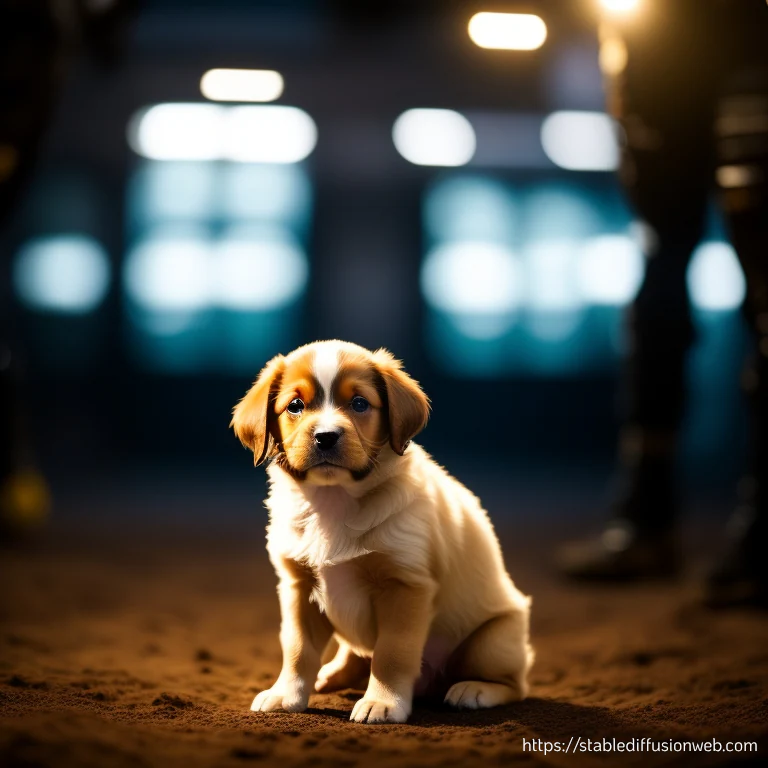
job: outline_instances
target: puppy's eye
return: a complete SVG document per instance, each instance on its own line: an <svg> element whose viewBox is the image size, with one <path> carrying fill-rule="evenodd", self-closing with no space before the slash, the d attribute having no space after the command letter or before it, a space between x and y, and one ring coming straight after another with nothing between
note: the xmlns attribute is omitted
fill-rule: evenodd
<svg viewBox="0 0 768 768"><path fill-rule="evenodd" d="M351 406L353 410L360 413L367 411L370 406L367 400L361 396L355 396L351 401Z"/></svg>
<svg viewBox="0 0 768 768"><path fill-rule="evenodd" d="M304 410L305 406L304 402L300 398L296 398L289 403L287 407L288 412L294 415L298 415Z"/></svg>

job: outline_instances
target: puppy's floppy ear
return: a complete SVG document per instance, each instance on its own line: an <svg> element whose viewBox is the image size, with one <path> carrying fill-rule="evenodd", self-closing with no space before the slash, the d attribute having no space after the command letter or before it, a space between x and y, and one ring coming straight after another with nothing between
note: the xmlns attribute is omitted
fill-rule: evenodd
<svg viewBox="0 0 768 768"><path fill-rule="evenodd" d="M385 383L388 406L389 434L390 445L397 454L402 455L413 437L425 427L429 417L429 400L416 381L403 371L401 362L397 360L386 349L379 349L373 354L376 366Z"/></svg>
<svg viewBox="0 0 768 768"><path fill-rule="evenodd" d="M253 451L255 466L263 462L273 448L273 439L270 433L270 422L273 417L272 406L285 365L285 359L281 354L267 363L250 389L234 409L231 424L237 436L243 445Z"/></svg>

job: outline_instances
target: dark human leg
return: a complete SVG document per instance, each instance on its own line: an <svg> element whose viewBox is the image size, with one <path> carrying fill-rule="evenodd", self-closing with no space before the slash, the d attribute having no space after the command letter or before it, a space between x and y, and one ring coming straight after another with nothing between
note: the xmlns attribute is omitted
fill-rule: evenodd
<svg viewBox="0 0 768 768"><path fill-rule="evenodd" d="M572 578L618 580L672 575L678 567L674 534L679 506L675 480L677 439L686 400L686 354L694 338L685 277L691 253L702 236L712 175L714 100L703 76L690 61L674 59L679 33L690 37L691 46L703 46L706 29L697 23L690 29L678 15L691 10L686 4L659 28L626 35L627 61L624 70L612 73L608 81L609 99L626 134L620 177L644 231L646 270L643 284L627 315L629 350L622 377L622 429L619 444L619 471L609 523L598 536L569 544L559 552L559 569Z"/></svg>
<svg viewBox="0 0 768 768"><path fill-rule="evenodd" d="M718 156L717 180L732 241L737 251L747 282L747 294L744 310L755 341L755 354L743 376L751 410L751 468L741 484L742 498L728 525L729 540L725 556L708 581L708 601L716 606L745 602L768 605L768 560L764 557L768 540L768 55L756 38L752 57L746 47L747 66L732 75L726 83L726 92L720 103L717 122ZM768 35L768 11L763 7L764 14L754 21L763 36Z"/></svg>

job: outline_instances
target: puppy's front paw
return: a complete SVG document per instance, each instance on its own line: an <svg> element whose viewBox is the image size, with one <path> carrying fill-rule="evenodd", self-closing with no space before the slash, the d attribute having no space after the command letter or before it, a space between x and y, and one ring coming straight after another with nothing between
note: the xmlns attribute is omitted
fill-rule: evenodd
<svg viewBox="0 0 768 768"><path fill-rule="evenodd" d="M394 699L384 701L366 697L356 703L351 713L350 720L355 722L372 724L377 723L402 723L406 722L410 713L410 708L404 702Z"/></svg>
<svg viewBox="0 0 768 768"><path fill-rule="evenodd" d="M306 709L308 702L308 696L299 686L288 688L276 685L269 689L261 692L254 698L250 711L261 712L283 711L288 712L300 712Z"/></svg>

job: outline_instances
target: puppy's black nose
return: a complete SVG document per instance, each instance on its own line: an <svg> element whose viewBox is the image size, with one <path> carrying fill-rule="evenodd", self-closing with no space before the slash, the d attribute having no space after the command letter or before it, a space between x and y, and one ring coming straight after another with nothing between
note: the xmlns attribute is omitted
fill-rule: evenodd
<svg viewBox="0 0 768 768"><path fill-rule="evenodd" d="M324 432L319 432L315 434L315 442L320 449L324 451L333 448L337 442L340 436L340 432L330 431L326 431Z"/></svg>

